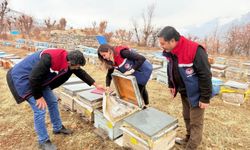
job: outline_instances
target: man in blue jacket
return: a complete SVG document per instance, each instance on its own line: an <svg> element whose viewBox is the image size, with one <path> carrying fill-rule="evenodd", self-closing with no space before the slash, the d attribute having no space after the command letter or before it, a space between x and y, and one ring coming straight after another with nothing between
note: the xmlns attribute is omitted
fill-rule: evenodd
<svg viewBox="0 0 250 150"><path fill-rule="evenodd" d="M89 85L93 85L97 88L102 88L102 86L96 84L94 80L84 70L79 67L84 66L86 62L83 54L79 51L72 51L68 52L63 49L47 49L45 50L36 52L29 56L9 70L7 74L7 80L9 88L15 99L18 104L23 102L27 100L31 107L34 113L34 122L35 130L38 136L39 146L41 149L48 150L55 150L56 146L52 144L49 138L46 127L45 120L46 107L48 106L50 117L53 127L53 134L71 134L72 131L64 127L61 120L58 108L58 98L54 94L52 90L58 87L68 80L73 73Z"/></svg>
<svg viewBox="0 0 250 150"><path fill-rule="evenodd" d="M177 92L179 92L181 96L183 108L183 116L187 131L186 138L183 139L177 138L176 141L177 144L186 144L186 150L192 150L197 149L202 140L203 125L204 117L204 110L208 107L212 92L212 87L210 67L207 54L204 48L199 44L189 40L182 36L177 32L175 28L168 26L160 31L158 35L160 45L163 49L163 54L169 61L167 70L168 74L168 84L171 92L174 97L176 96Z"/></svg>

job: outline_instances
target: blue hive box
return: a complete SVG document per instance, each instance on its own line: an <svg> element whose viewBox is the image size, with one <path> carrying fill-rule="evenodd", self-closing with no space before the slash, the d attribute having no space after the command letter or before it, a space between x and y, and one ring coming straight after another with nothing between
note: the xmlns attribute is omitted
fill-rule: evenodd
<svg viewBox="0 0 250 150"><path fill-rule="evenodd" d="M212 77L212 96L214 96L218 94L219 94L221 85L223 84L223 81L220 79Z"/></svg>

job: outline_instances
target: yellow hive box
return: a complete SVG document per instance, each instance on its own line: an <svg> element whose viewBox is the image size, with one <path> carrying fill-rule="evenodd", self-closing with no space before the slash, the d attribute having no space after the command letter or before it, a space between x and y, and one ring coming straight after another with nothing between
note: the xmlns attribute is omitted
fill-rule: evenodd
<svg viewBox="0 0 250 150"><path fill-rule="evenodd" d="M228 81L221 87L221 91L220 91L223 102L239 106L244 103L245 99L246 99L246 95L248 92L248 84L244 83L240 83L235 81Z"/></svg>

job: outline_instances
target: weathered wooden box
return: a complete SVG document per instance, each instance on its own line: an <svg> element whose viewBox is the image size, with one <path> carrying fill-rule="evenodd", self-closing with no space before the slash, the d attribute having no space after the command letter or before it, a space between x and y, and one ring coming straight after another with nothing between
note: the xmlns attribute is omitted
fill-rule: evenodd
<svg viewBox="0 0 250 150"><path fill-rule="evenodd" d="M226 58L222 57L216 57L214 63L217 64L222 64L222 65L226 64Z"/></svg>
<svg viewBox="0 0 250 150"><path fill-rule="evenodd" d="M225 77L225 70L215 69L216 68L211 68L212 76L215 77Z"/></svg>
<svg viewBox="0 0 250 150"><path fill-rule="evenodd" d="M77 93L77 97L74 100L74 108L78 114L79 113L86 121L93 122L94 120L94 110L98 108L102 107L102 101L103 95L92 93L93 89L89 90L88 90Z"/></svg>
<svg viewBox="0 0 250 150"><path fill-rule="evenodd" d="M148 108L138 112L137 112L130 116L124 119L124 123L122 128L123 132L123 146L129 147L133 149L134 150L162 150L162 149L166 150L170 149L174 146L175 142L176 133L176 129L178 126L178 120L175 118L154 108Z"/></svg>
<svg viewBox="0 0 250 150"><path fill-rule="evenodd" d="M250 70L250 62L246 62L242 63L242 68L246 70Z"/></svg>
<svg viewBox="0 0 250 150"><path fill-rule="evenodd" d="M77 92L85 91L86 90L95 88L92 86L90 86L85 83L77 83L79 84L74 84L64 85L62 86L62 90L60 94L61 103L64 108L74 111L75 110L74 107L74 97L75 97Z"/></svg>
<svg viewBox="0 0 250 150"><path fill-rule="evenodd" d="M73 96L70 95L64 92L60 92L60 103L65 110L75 111L74 110L74 103Z"/></svg>
<svg viewBox="0 0 250 150"><path fill-rule="evenodd" d="M162 83L167 84L168 82L168 78L167 73L159 72L157 74L157 81Z"/></svg>
<svg viewBox="0 0 250 150"><path fill-rule="evenodd" d="M122 110L120 109L116 109L118 110L113 112L118 113L119 113L119 111L130 110L130 111L115 118L112 122L106 118L104 117L103 110L95 110L94 113L94 126L99 129L102 129L108 136L111 140L113 140L121 136L123 132L120 128L123 122L123 119L127 117L140 110L144 105L136 80L137 79L133 76L124 76L118 73L113 73L112 75L114 86L115 84L117 96L111 98L114 98L118 104L122 106L123 108Z"/></svg>
<svg viewBox="0 0 250 150"><path fill-rule="evenodd" d="M239 106L244 103L245 97L245 93L246 93L248 88L248 84L244 83L240 83L235 81L229 81L225 83L221 88L221 97L223 101L223 102Z"/></svg>
<svg viewBox="0 0 250 150"><path fill-rule="evenodd" d="M11 62L13 66L17 64L23 60L24 59L17 58L15 59L10 59L10 63Z"/></svg>
<svg viewBox="0 0 250 150"><path fill-rule="evenodd" d="M240 68L234 67L228 67L225 72L225 75L226 79L235 80L241 80L243 76L243 72Z"/></svg>
<svg viewBox="0 0 250 150"><path fill-rule="evenodd" d="M248 70L249 69L245 69L243 73L242 79L247 82L250 83L250 69Z"/></svg>
<svg viewBox="0 0 250 150"><path fill-rule="evenodd" d="M157 71L157 76L156 80L161 83L165 84L169 83L168 82L167 67L164 67L160 69Z"/></svg>
<svg viewBox="0 0 250 150"><path fill-rule="evenodd" d="M211 64L215 63L214 62L214 58L212 56L208 56L208 62Z"/></svg>
<svg viewBox="0 0 250 150"><path fill-rule="evenodd" d="M235 59L228 59L226 63L228 66L233 67L238 67L238 69L241 65L239 60Z"/></svg>
<svg viewBox="0 0 250 150"><path fill-rule="evenodd" d="M211 67L216 69L223 70L227 68L227 65L219 64L212 64Z"/></svg>

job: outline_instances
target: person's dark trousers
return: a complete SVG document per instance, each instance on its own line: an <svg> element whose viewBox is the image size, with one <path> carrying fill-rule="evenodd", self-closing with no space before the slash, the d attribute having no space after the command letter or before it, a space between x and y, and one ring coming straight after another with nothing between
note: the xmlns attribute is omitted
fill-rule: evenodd
<svg viewBox="0 0 250 150"><path fill-rule="evenodd" d="M189 102L187 97L182 95L181 97L182 101L183 109L183 116L186 127L187 134L186 137L190 137L186 146L186 150L193 150L197 149L200 144L202 140L203 129L204 115L204 109L201 109L199 106L195 107L192 108Z"/></svg>
<svg viewBox="0 0 250 150"><path fill-rule="evenodd" d="M142 85L138 84L139 89L142 97L146 106L147 104L148 106L149 102L148 93L146 89L146 85Z"/></svg>

